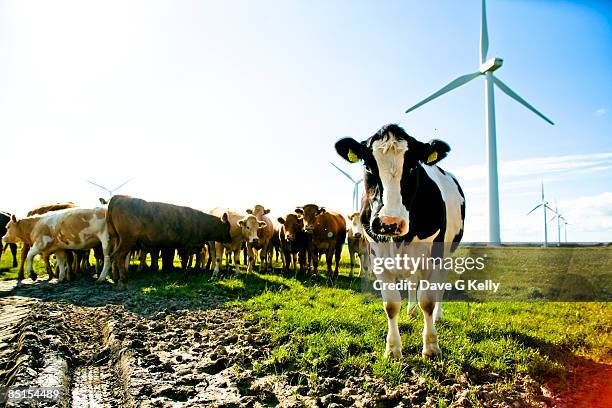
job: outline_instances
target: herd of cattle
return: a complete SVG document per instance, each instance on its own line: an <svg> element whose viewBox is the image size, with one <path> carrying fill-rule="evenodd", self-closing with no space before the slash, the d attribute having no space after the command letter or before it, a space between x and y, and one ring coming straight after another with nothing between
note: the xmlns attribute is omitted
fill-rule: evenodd
<svg viewBox="0 0 612 408"><path fill-rule="evenodd" d="M51 255L55 256L59 281L75 279L88 265L90 251L94 251L99 282L104 281L110 271L115 282L127 283L127 270L131 256L138 254L141 268L146 266L147 253L150 257L152 270L157 270L160 253L163 270L173 269L174 255L178 254L184 275L195 259L195 266L213 270L213 274L219 273L225 253L228 267L232 258L238 273L241 251L245 254L244 261L249 273L259 259L261 272L271 268L274 253L277 261L280 255L284 269L310 270L312 266L317 274L320 255L326 254L328 278L337 275L342 248L348 234L352 275L363 237L356 214L348 217L351 228L347 234L345 217L313 204L297 207L294 212L272 221L268 216L271 211L258 204L242 213L224 208L215 208L207 213L188 207L139 199L126 196L113 196L108 203L102 199L102 206L94 208L81 208L72 203L44 205L30 211L25 218L18 219L15 215L0 212L0 235L13 255L13 266L17 267L17 243L23 244L17 281L24 279L24 264L33 280L37 278L32 265L33 258L38 254L42 255L50 279L56 276L49 260ZM332 271L332 262L335 257L335 267Z"/></svg>
<svg viewBox="0 0 612 408"><path fill-rule="evenodd" d="M191 208L146 201L125 196L114 196L106 206L90 209L76 208L71 204L42 207L33 211L25 218L7 217L6 230L3 241L9 243L23 242L28 270L33 278L32 258L39 253L44 256L50 277L53 273L48 262L49 254L55 253L59 268L59 280L77 270L80 259L88 259L80 251L98 247L96 258L104 265L98 279L102 281L111 270L113 279L124 284L131 254L139 250L143 265L147 252L151 254L152 267L156 268L160 251L164 268L171 266L177 250L184 272L193 254L202 264L206 253L214 273L218 273L224 253L233 254L234 263L238 263L240 249L244 247L248 253L247 270L252 270L258 253L262 271L270 267L274 248L280 249L284 268L313 268L317 272L320 254L326 255L328 277L337 276L341 250L347 234L347 223L342 215L312 204L296 208L294 212L278 218L278 229L267 216L268 210L259 205L243 213L216 208L208 214ZM465 212L465 197L456 177L436 165L451 152L447 143L436 139L423 143L409 135L396 124L386 125L366 140L359 142L351 138L340 139L335 145L336 152L349 163L363 162L364 188L360 212L349 217L352 228L348 230L352 265L355 253L360 255L363 266L363 255L389 258L409 254L416 248L430 248L424 256L441 257L456 248L463 235ZM407 271L387 267L376 279L381 282L383 302L388 321L388 330L385 355L397 358L403 354L397 318L401 308L401 296L394 283L406 277ZM435 322L442 319L441 298L439 292L423 289L418 292L418 301L424 320L422 355L428 357L440 353ZM444 270L421 270L424 279L444 277ZM18 278L23 279L23 264ZM335 268L332 272L332 261L335 256ZM370 248L364 252L366 241Z"/></svg>

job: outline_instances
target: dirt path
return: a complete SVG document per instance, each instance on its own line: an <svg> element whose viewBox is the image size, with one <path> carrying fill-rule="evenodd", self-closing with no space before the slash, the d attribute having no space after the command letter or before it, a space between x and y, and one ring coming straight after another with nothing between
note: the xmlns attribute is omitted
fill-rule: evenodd
<svg viewBox="0 0 612 408"><path fill-rule="evenodd" d="M61 285L42 282L14 288L14 282L2 282L0 288L0 385L56 387L62 390L62 399L55 401L45 400L42 404L29 401L9 402L6 406L91 407L183 407L213 406L222 407L262 406L277 405L281 399L288 405L298 401L291 396L292 388L280 378L253 375L253 363L268 354L270 348L257 323L244 320L237 310L215 307L211 300L203 301L203 307L195 307L178 299L163 299L143 305L132 301L131 293L106 286L98 287L86 282Z"/></svg>

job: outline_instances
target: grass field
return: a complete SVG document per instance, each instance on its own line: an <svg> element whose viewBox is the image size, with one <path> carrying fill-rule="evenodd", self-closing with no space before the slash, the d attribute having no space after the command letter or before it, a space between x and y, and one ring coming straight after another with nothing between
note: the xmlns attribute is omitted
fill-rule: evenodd
<svg viewBox="0 0 612 408"><path fill-rule="evenodd" d="M273 352L255 369L271 373L292 373L296 382L309 380L315 382L322 373L335 373L339 376L365 373L393 385L418 379L426 390L437 393L438 406L446 406L456 391L454 384L462 384L466 401L475 401L484 387L503 400L519 389L524 390L555 379L561 388L573 369L585 359L608 363L612 362L612 304L607 302L573 303L547 302L533 299L544 298L553 283L547 278L560 270L579 275L601 275L612 270L612 248L515 248L486 249L497 252L496 257L502 264L523 276L516 296L530 302L448 302L444 304L444 323L438 327L442 358L424 362L420 355L422 319L409 319L403 307L400 322L404 354L402 361L392 361L383 357L386 332L386 319L379 299L360 293L360 279L348 279L348 258L342 260L340 278L335 283L319 277L256 273L234 275L228 272L215 280L207 273L193 272L187 282L182 281L178 273L142 273L131 276L130 286L134 289L134 301L177 297L197 301L207 296L217 296L224 299L224 305L247 310L247 318L262 321L274 346ZM0 275L0 279L15 279L16 268ZM0 265L5 270L10 264L10 255L4 253ZM41 277L44 269L38 260L34 266ZM461 248L468 253L482 249ZM543 295L533 296L534 290Z"/></svg>

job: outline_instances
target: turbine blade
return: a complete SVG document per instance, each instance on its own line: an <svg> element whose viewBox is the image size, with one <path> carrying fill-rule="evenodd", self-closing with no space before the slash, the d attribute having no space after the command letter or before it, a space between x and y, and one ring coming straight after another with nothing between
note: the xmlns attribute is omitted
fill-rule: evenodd
<svg viewBox="0 0 612 408"><path fill-rule="evenodd" d="M472 80L481 75L480 71L475 73L467 74L459 77L452 81L448 84L439 90L415 105L406 110L405 113L408 113L414 110L432 100L446 93L467 83Z"/></svg>
<svg viewBox="0 0 612 408"><path fill-rule="evenodd" d="M113 191L113 192L119 189L127 184L134 179L132 178L129 179L111 191Z"/></svg>
<svg viewBox="0 0 612 408"><path fill-rule="evenodd" d="M93 185L106 191L107 192L111 193L111 191L109 189L94 182L87 180L87 182Z"/></svg>
<svg viewBox="0 0 612 408"><path fill-rule="evenodd" d="M549 204L544 204L546 207L547 208L554 213L557 214L557 211L553 209L549 206L547 205Z"/></svg>
<svg viewBox="0 0 612 408"><path fill-rule="evenodd" d="M480 62L481 64L485 62L487 55L489 46L488 31L487 21L486 14L486 7L485 0L482 0L482 14L481 27L480 50Z"/></svg>
<svg viewBox="0 0 612 408"><path fill-rule="evenodd" d="M543 180L541 183L541 197L543 203L544 201L544 189Z"/></svg>
<svg viewBox="0 0 612 408"><path fill-rule="evenodd" d="M355 180L346 172L340 168L332 162L328 162L344 175L354 183L355 183Z"/></svg>
<svg viewBox="0 0 612 408"><path fill-rule="evenodd" d="M359 179L356 183L358 186L361 182L362 184L363 179Z"/></svg>
<svg viewBox="0 0 612 408"><path fill-rule="evenodd" d="M550 124L554 126L554 122L552 121L536 109L517 94L498 78L494 76L494 83L505 93L509 96L517 101L543 119Z"/></svg>
<svg viewBox="0 0 612 408"><path fill-rule="evenodd" d="M530 211L525 215L529 215L530 214L544 204L539 204Z"/></svg>

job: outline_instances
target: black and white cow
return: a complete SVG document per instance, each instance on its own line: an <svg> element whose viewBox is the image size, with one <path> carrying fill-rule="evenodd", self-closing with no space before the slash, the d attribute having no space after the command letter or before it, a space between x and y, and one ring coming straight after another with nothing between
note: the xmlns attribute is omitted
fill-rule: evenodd
<svg viewBox="0 0 612 408"><path fill-rule="evenodd" d="M411 247L426 243L431 252L428 256L443 256L444 248L452 252L462 238L465 214L465 197L455 177L435 165L448 154L450 148L445 142L438 140L423 143L410 136L398 125L390 124L383 127L374 135L361 143L351 138L340 139L335 146L338 154L349 162L363 161L365 169L364 178L365 191L363 195L360 216L367 237L370 242L395 242L388 248L395 248L390 256L410 252ZM423 346L422 353L425 358L440 354L434 316L441 318L441 299L427 289L419 292L419 305L424 315ZM401 306L400 292L391 290L383 294L383 303L388 319L388 330L385 355L401 359L401 339L398 326L398 319ZM402 277L403 271L386 269L377 278L384 282L395 282Z"/></svg>

